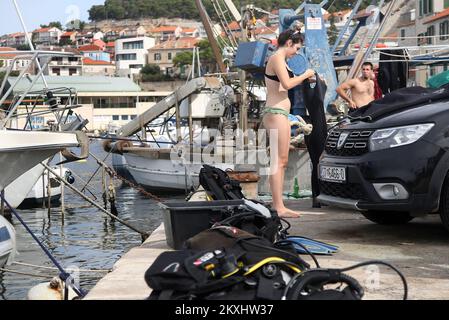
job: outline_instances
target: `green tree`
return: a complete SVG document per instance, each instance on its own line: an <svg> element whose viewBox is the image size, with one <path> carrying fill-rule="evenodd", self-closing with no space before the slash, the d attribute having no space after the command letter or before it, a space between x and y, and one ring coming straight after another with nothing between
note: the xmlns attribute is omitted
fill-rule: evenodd
<svg viewBox="0 0 449 320"><path fill-rule="evenodd" d="M17 47L17 50L22 51L29 51L30 49L29 45L27 44L23 44L25 45L21 45Z"/></svg>
<svg viewBox="0 0 449 320"><path fill-rule="evenodd" d="M105 19L105 12L106 14L105 7L102 5L94 5L88 10L89 14L89 20L93 21L97 21Z"/></svg>
<svg viewBox="0 0 449 320"><path fill-rule="evenodd" d="M162 18L160 17L172 18L177 17L189 19L199 19L199 14L195 4L195 0L165 0L161 1L151 0L106 0L104 5L93 5L89 11L89 19L92 21L97 21L105 19L131 19L147 17L152 18ZM239 9L243 6L250 3L260 8L270 11L274 9L296 9L302 1L296 0L234 0L235 6ZM324 8L336 11L352 8L358 0L340 0L328 3ZM212 18L216 17L211 1L203 1L207 11ZM364 0L360 9L366 8L371 2L371 0ZM323 0L311 0L310 3L319 3Z"/></svg>
<svg viewBox="0 0 449 320"><path fill-rule="evenodd" d="M43 28L51 28L55 27L61 30L63 29L61 22L57 21L53 21L48 24L41 24L40 27Z"/></svg>
<svg viewBox="0 0 449 320"><path fill-rule="evenodd" d="M147 64L141 69L140 73L142 81L146 82L163 81L171 80L171 77L163 73L162 72L159 66L160 65L152 64Z"/></svg>
<svg viewBox="0 0 449 320"><path fill-rule="evenodd" d="M206 68L206 72L214 72L218 69L216 59L213 53L212 49L208 40L201 40L195 45L200 48L199 49L200 53L200 61L202 65Z"/></svg>
<svg viewBox="0 0 449 320"><path fill-rule="evenodd" d="M61 38L59 42L59 46L62 46L73 45L73 41L69 38L64 37L66 38Z"/></svg>
<svg viewBox="0 0 449 320"><path fill-rule="evenodd" d="M190 51L184 51L186 52L181 52L176 55L173 59L173 63L175 67L181 67L187 65L191 65L192 63L193 57L193 53Z"/></svg>

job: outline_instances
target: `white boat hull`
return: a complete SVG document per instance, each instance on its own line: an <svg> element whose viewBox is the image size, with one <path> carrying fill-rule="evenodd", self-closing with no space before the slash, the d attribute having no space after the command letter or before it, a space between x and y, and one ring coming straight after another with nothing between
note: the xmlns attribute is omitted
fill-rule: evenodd
<svg viewBox="0 0 449 320"><path fill-rule="evenodd" d="M127 168L137 183L149 189L161 190L176 190L180 191L189 190L193 187L196 188L199 184L199 173L202 167L201 163L183 165L183 164L175 162L169 159L151 159L131 153L125 153L124 157L125 157L127 164ZM223 170L230 169L235 169L233 164L220 163L222 164L215 164L213 165Z"/></svg>
<svg viewBox="0 0 449 320"><path fill-rule="evenodd" d="M0 267L4 267L6 264L10 264L13 260L16 253L16 235L14 227L2 216L0 214Z"/></svg>
<svg viewBox="0 0 449 320"><path fill-rule="evenodd" d="M0 130L0 162L2 165L0 169L0 190L5 190L3 189L23 174L37 165L41 162L65 148L77 147L79 144L76 134L72 133L23 131Z"/></svg>
<svg viewBox="0 0 449 320"><path fill-rule="evenodd" d="M42 165L38 164L30 170L24 173L5 188L5 197L7 201L11 207L16 208L23 202L27 195L33 188L36 184L39 179L44 171L44 167Z"/></svg>
<svg viewBox="0 0 449 320"><path fill-rule="evenodd" d="M40 177L26 196L25 200L21 203L21 207L32 207L37 205L41 205L48 202L48 192L47 188L48 182L48 176L49 175L45 174ZM61 195L61 184L56 178L53 174L50 174L50 183L51 189L50 191L51 203L56 203L60 201ZM62 174L60 174L60 167L53 167L52 169L69 183L74 182L67 181L66 177L66 173L71 171L66 168L62 168Z"/></svg>

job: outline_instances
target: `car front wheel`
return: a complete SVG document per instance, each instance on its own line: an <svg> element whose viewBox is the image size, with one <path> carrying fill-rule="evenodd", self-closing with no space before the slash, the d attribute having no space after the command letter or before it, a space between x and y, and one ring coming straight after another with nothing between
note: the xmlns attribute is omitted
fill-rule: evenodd
<svg viewBox="0 0 449 320"><path fill-rule="evenodd" d="M440 200L440 204L439 213L443 226L449 231L449 178L447 177L446 176L446 181L443 188Z"/></svg>
<svg viewBox="0 0 449 320"><path fill-rule="evenodd" d="M385 225L396 225L405 224L412 220L414 217L407 212L399 212L379 211L370 210L361 212L363 216L369 220L378 224Z"/></svg>

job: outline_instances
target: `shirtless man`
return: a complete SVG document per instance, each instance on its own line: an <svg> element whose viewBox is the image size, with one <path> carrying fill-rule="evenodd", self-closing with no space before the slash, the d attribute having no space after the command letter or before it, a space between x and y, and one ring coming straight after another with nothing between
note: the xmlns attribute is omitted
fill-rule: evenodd
<svg viewBox="0 0 449 320"><path fill-rule="evenodd" d="M375 100L374 95L375 90L374 83L372 79L373 75L373 65L369 62L365 62L362 66L362 76L345 82L336 89L337 93L345 100L349 103L350 109L356 109L366 105ZM349 89L351 92L351 98L346 94Z"/></svg>

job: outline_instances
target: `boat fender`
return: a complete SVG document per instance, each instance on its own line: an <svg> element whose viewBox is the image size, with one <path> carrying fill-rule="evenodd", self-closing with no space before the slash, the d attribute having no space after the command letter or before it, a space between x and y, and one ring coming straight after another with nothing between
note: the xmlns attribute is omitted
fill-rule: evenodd
<svg viewBox="0 0 449 320"><path fill-rule="evenodd" d="M29 300L64 300L64 285L62 281L59 277L55 277L49 282L41 283L33 287L28 291L27 298ZM73 289L69 287L68 294L68 300L73 300L79 297L77 295L73 290Z"/></svg>

